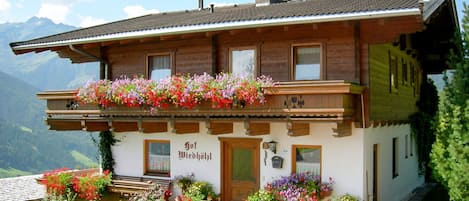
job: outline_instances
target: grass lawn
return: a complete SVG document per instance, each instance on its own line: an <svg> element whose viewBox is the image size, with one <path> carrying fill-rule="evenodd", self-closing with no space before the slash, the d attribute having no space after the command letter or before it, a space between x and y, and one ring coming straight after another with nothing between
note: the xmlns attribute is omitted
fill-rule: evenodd
<svg viewBox="0 0 469 201"><path fill-rule="evenodd" d="M449 201L449 198L447 190L442 186L441 185L437 185L426 195L422 201Z"/></svg>

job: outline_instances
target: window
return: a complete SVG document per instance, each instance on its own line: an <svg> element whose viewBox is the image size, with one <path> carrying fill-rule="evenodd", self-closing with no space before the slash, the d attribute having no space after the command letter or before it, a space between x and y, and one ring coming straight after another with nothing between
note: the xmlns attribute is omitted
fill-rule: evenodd
<svg viewBox="0 0 469 201"><path fill-rule="evenodd" d="M408 158L408 135L405 135L405 158Z"/></svg>
<svg viewBox="0 0 469 201"><path fill-rule="evenodd" d="M398 61L396 57L392 55L391 55L390 51L388 52L389 56L389 72L390 88L390 92L396 92L398 88Z"/></svg>
<svg viewBox="0 0 469 201"><path fill-rule="evenodd" d="M230 52L230 67L231 73L243 76L255 77L257 73L256 72L256 52L254 48L240 48L238 49L231 49Z"/></svg>
<svg viewBox="0 0 469 201"><path fill-rule="evenodd" d="M402 81L403 85L407 85L408 81L408 66L406 60L402 59Z"/></svg>
<svg viewBox="0 0 469 201"><path fill-rule="evenodd" d="M164 54L152 55L148 56L148 75L149 79L158 81L162 79L164 79L169 76L171 76L171 56L168 52L168 54Z"/></svg>
<svg viewBox="0 0 469 201"><path fill-rule="evenodd" d="M398 139L396 136L392 141L392 174L393 178L397 177L398 175Z"/></svg>
<svg viewBox="0 0 469 201"><path fill-rule="evenodd" d="M413 154L413 148L414 150L413 144L414 142L412 134L410 137L410 155L412 158Z"/></svg>
<svg viewBox="0 0 469 201"><path fill-rule="evenodd" d="M292 171L295 173L309 172L313 174L314 175L321 175L321 146L299 145L293 145L292 148Z"/></svg>
<svg viewBox="0 0 469 201"><path fill-rule="evenodd" d="M313 46L293 46L293 80L321 80L321 48L318 44Z"/></svg>
<svg viewBox="0 0 469 201"><path fill-rule="evenodd" d="M145 158L145 174L151 175L166 176L170 176L170 141L149 140L145 140L145 154L144 152Z"/></svg>

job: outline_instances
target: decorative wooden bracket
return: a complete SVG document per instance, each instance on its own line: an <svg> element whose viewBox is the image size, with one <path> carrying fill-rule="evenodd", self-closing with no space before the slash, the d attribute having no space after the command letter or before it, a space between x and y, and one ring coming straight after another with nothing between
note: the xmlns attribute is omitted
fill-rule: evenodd
<svg viewBox="0 0 469 201"><path fill-rule="evenodd" d="M252 122L249 120L247 118L244 122L244 126L246 135L253 136L262 135L266 135L270 134L270 123L268 122Z"/></svg>
<svg viewBox="0 0 469 201"><path fill-rule="evenodd" d="M352 122L349 120L345 120L342 122L338 122L337 124L337 128L332 128L333 132L337 134L333 135L335 137L341 137L350 136L352 133Z"/></svg>
<svg viewBox="0 0 469 201"><path fill-rule="evenodd" d="M233 133L233 124L232 122L216 121L206 120L205 123L207 130L207 134L214 135L226 134L230 134Z"/></svg>
<svg viewBox="0 0 469 201"><path fill-rule="evenodd" d="M180 134L190 134L199 133L200 131L199 127L199 123L198 121L192 122L176 122L173 120L172 121L173 127L173 133Z"/></svg>
<svg viewBox="0 0 469 201"><path fill-rule="evenodd" d="M308 123L302 123L294 122L290 120L288 120L287 123L287 135L294 137L298 136L302 136L309 135L310 133L310 124Z"/></svg>

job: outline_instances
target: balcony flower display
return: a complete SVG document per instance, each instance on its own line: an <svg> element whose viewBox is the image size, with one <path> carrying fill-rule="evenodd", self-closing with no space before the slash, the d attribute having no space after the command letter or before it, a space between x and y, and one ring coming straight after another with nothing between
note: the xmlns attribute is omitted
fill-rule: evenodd
<svg viewBox="0 0 469 201"><path fill-rule="evenodd" d="M230 74L222 73L214 77L205 73L201 75L172 76L159 81L147 80L141 77L129 78L125 77L112 81L98 80L100 81L90 81L84 86L79 89L76 97L78 101L84 104L96 104L104 108L119 105L124 105L128 107L138 107L147 106L153 109L166 109L171 105L181 108L193 109L197 105L203 102L210 102L213 108L230 108L236 105L242 107L249 105L264 104L265 100L263 88L275 86L275 84L270 77L263 76L256 78L252 78Z"/></svg>

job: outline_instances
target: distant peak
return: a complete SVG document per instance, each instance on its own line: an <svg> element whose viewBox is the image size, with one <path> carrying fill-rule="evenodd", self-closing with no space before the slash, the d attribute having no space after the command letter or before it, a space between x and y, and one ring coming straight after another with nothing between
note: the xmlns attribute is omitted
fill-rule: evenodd
<svg viewBox="0 0 469 201"><path fill-rule="evenodd" d="M34 25L39 25L48 24L52 24L50 23L54 24L53 21L47 18L38 17L34 16L35 17L31 17L26 23Z"/></svg>

